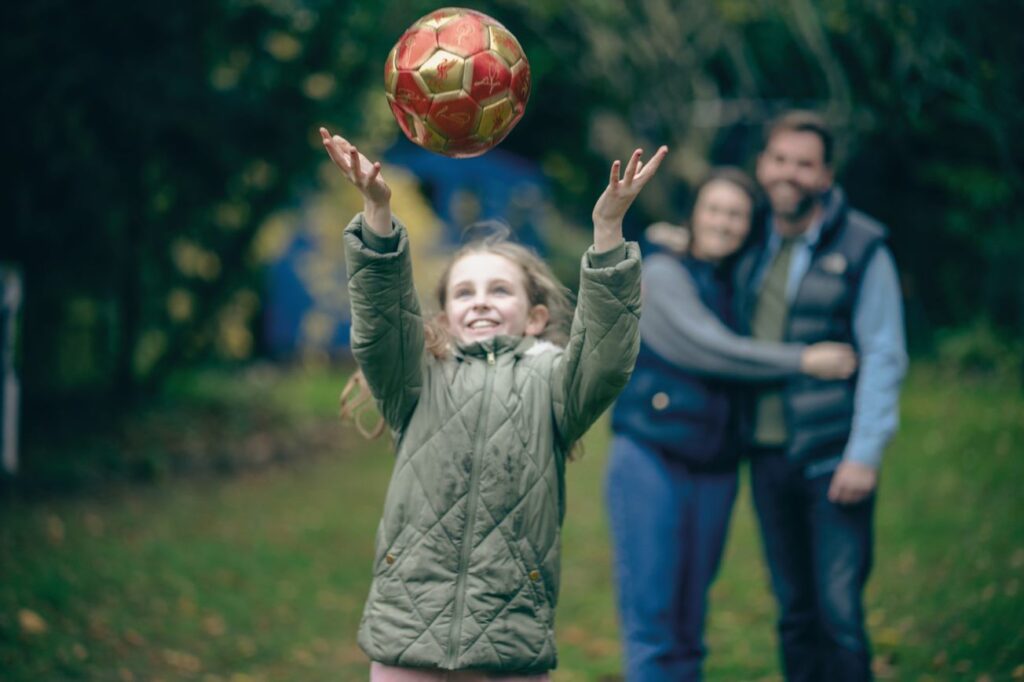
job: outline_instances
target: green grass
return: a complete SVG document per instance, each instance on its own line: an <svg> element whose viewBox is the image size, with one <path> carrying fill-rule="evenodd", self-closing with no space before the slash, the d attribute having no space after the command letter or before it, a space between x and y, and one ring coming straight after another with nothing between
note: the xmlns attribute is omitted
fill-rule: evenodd
<svg viewBox="0 0 1024 682"><path fill-rule="evenodd" d="M73 496L0 500L0 680L268 680L364 680L368 665L353 639L368 581L374 529L392 461L384 442L368 444L331 420L342 379L338 374L280 376L274 372L230 378L209 374L182 379L176 391L196 401L227 401L240 407L267 400L289 420L319 423L321 451L292 463L270 465L231 476L165 477L158 484L101 486ZM887 455L877 515L876 563L868 593L869 619L880 677L902 680L1024 680L1024 503L1024 402L1018 389L944 380L928 367L913 372L904 395L902 431ZM562 597L558 617L561 662L555 681L616 679L619 657L602 489L607 433L602 425L588 434L585 459L570 466ZM769 594L749 499L745 492L737 508L722 574L713 592L707 673L708 680L779 680L773 636L774 605Z"/></svg>

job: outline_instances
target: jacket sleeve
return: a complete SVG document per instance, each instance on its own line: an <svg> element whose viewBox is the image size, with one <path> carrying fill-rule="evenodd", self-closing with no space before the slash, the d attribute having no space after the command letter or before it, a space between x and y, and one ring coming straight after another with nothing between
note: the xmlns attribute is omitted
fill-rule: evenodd
<svg viewBox="0 0 1024 682"><path fill-rule="evenodd" d="M394 218L394 234L388 238L381 237L367 228L360 212L343 232L351 312L351 349L387 424L396 432L405 426L419 398L423 384L424 358L424 327L419 303L413 284L408 238L405 228Z"/></svg>
<svg viewBox="0 0 1024 682"><path fill-rule="evenodd" d="M739 335L730 330L701 300L694 282L685 268L674 259L657 253L644 261L643 294L644 315L639 326L642 340L661 357L682 369L700 375L741 381L780 380L799 373L803 344L760 341Z"/></svg>
<svg viewBox="0 0 1024 682"><path fill-rule="evenodd" d="M629 242L604 253L595 253L592 247L583 255L579 293L568 345L555 368L552 385L554 396L555 418L562 444L567 446L580 438L614 400L629 380L639 350L640 284L640 252L637 243Z"/></svg>

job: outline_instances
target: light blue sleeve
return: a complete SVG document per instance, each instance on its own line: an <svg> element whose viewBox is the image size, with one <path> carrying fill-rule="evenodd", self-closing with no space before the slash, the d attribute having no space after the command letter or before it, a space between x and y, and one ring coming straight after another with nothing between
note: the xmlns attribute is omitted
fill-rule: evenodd
<svg viewBox="0 0 1024 682"><path fill-rule="evenodd" d="M855 405L851 434L844 453L844 459L858 462L877 469L881 463L884 447L896 432L899 421L899 390L908 366L901 291L894 261L888 249L881 246L869 261L862 280L861 289L853 314L854 336L859 355L859 369L855 397Z"/></svg>

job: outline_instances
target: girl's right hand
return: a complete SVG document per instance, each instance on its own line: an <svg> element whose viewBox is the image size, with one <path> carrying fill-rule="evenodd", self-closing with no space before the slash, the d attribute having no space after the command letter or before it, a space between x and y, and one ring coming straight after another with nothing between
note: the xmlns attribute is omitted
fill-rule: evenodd
<svg viewBox="0 0 1024 682"><path fill-rule="evenodd" d="M851 346L847 344L834 342L819 342L804 349L801 356L801 371L822 380L840 380L849 378L856 370L858 362L856 354Z"/></svg>
<svg viewBox="0 0 1024 682"><path fill-rule="evenodd" d="M339 135L331 135L325 127L320 127L320 132L324 146L333 163L339 168L346 179L361 192L364 199L364 212L370 227L380 234L386 235L391 233L391 222L390 205L391 191L381 174L381 163L372 162L366 157L351 143Z"/></svg>

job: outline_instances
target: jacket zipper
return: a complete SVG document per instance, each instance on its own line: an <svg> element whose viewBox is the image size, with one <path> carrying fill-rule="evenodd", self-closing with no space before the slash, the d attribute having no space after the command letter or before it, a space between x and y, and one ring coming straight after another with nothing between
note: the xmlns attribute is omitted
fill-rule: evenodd
<svg viewBox="0 0 1024 682"><path fill-rule="evenodd" d="M494 350L488 350L485 374L483 402L477 424L470 478L465 525L455 592L455 600L449 637L448 656L448 667L454 669L457 661L462 628L466 583L469 561L473 547L472 534L474 529L479 485L479 462L486 439L485 426L489 406L493 376L491 369L496 363Z"/></svg>

